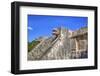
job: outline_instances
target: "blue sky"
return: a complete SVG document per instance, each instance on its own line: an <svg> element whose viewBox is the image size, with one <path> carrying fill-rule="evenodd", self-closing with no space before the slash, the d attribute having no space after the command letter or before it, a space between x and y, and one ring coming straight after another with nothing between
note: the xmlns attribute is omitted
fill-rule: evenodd
<svg viewBox="0 0 100 76"><path fill-rule="evenodd" d="M58 27L62 26L70 30L74 31L79 29L88 25L88 17L84 17L70 16L57 16L43 15L28 15L28 42L30 42L37 38L41 36L51 36L52 34L52 29Z"/></svg>

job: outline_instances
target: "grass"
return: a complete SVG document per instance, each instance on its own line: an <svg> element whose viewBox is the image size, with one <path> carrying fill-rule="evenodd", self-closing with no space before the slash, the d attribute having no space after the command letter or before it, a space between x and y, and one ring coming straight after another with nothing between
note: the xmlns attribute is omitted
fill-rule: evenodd
<svg viewBox="0 0 100 76"><path fill-rule="evenodd" d="M30 52L34 47L40 43L40 41L37 41L33 40L32 42L28 42L28 52Z"/></svg>

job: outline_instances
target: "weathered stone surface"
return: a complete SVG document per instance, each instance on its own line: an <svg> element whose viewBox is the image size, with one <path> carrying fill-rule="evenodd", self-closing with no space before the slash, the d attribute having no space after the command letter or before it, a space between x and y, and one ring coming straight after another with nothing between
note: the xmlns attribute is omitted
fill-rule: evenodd
<svg viewBox="0 0 100 76"><path fill-rule="evenodd" d="M57 36L55 31L53 34L53 36L43 40L34 48L28 53L28 60L49 60L64 59L71 59L76 58L74 59L79 58L87 58L87 50L88 52L87 45L88 47L87 38L87 34L83 34L86 33L87 33L87 28L85 29L81 29L77 31L73 32L69 31L69 30L62 27L59 29L58 28L59 34L57 32ZM76 44L75 39L78 39L79 46L78 50L79 50L77 53L76 48ZM84 50L86 51L83 51Z"/></svg>
<svg viewBox="0 0 100 76"><path fill-rule="evenodd" d="M29 51L29 53L28 56L29 54L28 60L36 60L40 58L42 54L46 53L45 52L48 48L52 42L54 38L50 37L51 38L45 39L38 44L35 48L34 47L30 53ZM31 55L31 56L30 57L30 55ZM33 58L30 58L31 57Z"/></svg>

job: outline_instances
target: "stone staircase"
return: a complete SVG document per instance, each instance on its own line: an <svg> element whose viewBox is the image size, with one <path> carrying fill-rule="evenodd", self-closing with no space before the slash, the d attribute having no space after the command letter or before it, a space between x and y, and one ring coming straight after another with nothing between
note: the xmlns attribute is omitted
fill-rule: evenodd
<svg viewBox="0 0 100 76"><path fill-rule="evenodd" d="M45 39L42 41L34 48L28 53L28 60L38 60L43 59L41 58L50 51L47 50L51 50L49 49L53 47L53 46L59 38L58 36L56 39L52 37L51 37L47 39Z"/></svg>
<svg viewBox="0 0 100 76"><path fill-rule="evenodd" d="M78 38L79 36L82 37L81 39L83 39L83 36L85 36L85 34L87 34L87 30L87 28L84 29L84 28L80 30L78 30L74 32L73 32L70 34L69 30L68 30L64 28L60 28L59 35L55 37L52 36L48 38L44 39L34 48L28 53L28 60L51 60L66 59L72 59L83 58L87 58L87 51L89 51L85 49L85 51L80 52L76 52L76 49L75 50L75 52L71 51L72 48L76 48L75 47L75 44L76 46L74 38ZM83 45L84 45L82 42L80 43ZM87 36L87 35L86 36L85 38L88 39L86 38ZM70 35L71 37L68 36Z"/></svg>

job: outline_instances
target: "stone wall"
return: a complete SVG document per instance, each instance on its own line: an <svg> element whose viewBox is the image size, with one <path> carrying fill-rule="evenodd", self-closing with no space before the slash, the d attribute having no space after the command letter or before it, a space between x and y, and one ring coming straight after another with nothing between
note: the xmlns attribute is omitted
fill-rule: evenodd
<svg viewBox="0 0 100 76"><path fill-rule="evenodd" d="M49 60L64 59L72 59L77 57L78 59L79 57L82 58L80 56L81 54L77 54L76 52L75 39L69 37L70 33L69 30L62 27L59 29L59 35L55 35L58 37L55 37L53 36L46 39L40 42L40 44L39 44L34 48L33 48L31 52L28 53L28 60ZM86 49L87 46L86 43L87 45L87 39L84 41L80 41L81 48L80 46L80 48ZM78 34L81 34L79 32L78 30ZM76 36L76 31L74 35ZM81 32L82 34L82 30L80 30ZM86 47L84 46L85 44L86 46ZM84 57L86 55L85 53ZM83 55L83 52L82 54Z"/></svg>
<svg viewBox="0 0 100 76"><path fill-rule="evenodd" d="M51 49L49 49L49 52L45 55L44 55L42 59L52 60L55 59L69 59L69 54L70 56L69 52L70 54L70 39L68 38L68 34L69 34L68 30L64 29L66 28L61 28L60 35L58 38L57 42L53 45Z"/></svg>

